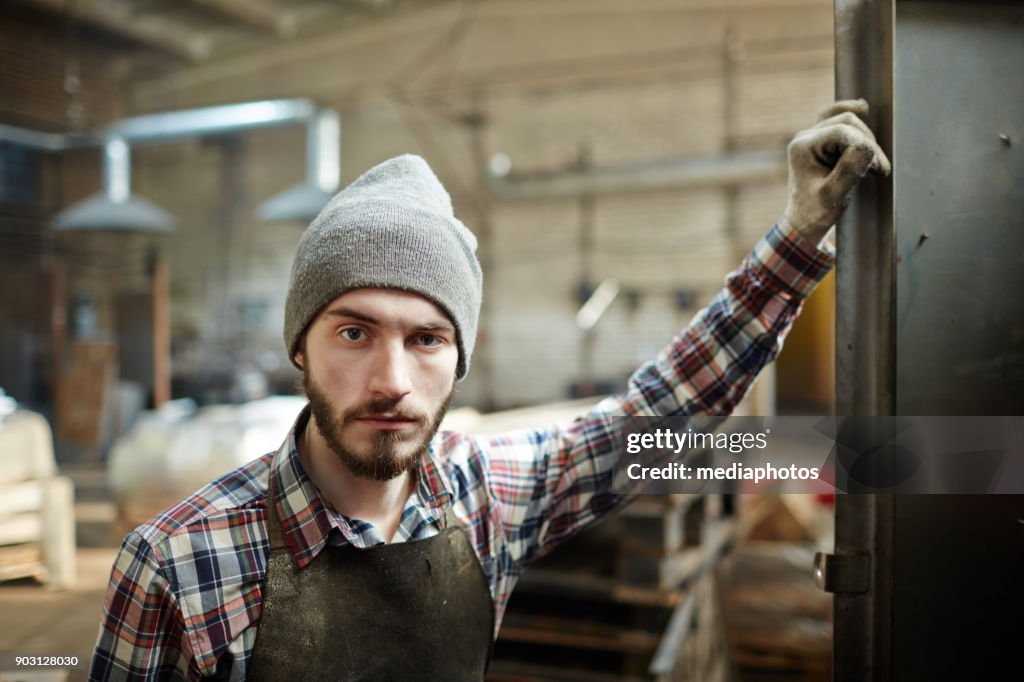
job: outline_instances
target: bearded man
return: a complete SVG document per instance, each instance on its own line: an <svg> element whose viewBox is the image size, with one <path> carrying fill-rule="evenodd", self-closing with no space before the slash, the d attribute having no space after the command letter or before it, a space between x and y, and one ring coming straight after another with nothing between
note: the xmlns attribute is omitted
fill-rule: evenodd
<svg viewBox="0 0 1024 682"><path fill-rule="evenodd" d="M612 472L623 453L612 447L626 416L729 414L761 369L775 357L806 296L833 265L834 255L823 237L840 216L850 193L869 169L888 174L890 164L861 118L868 110L863 100L836 103L791 143L789 196L784 215L726 281L726 287L658 356L633 373L625 393L605 399L575 424L486 438L437 431L458 382L470 369L483 287L474 236L453 214L450 198L426 163L412 155L378 164L337 195L303 234L295 257L287 299L284 335L288 355L301 371L309 402L281 447L210 484L128 535L114 564L90 679L357 680L481 680L512 588L525 565L627 501L611 491Z"/></svg>

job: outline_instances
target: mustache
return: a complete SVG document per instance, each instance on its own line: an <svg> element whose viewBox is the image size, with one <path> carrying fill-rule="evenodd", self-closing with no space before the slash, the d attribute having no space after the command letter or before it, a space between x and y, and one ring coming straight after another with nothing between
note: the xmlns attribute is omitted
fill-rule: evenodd
<svg viewBox="0 0 1024 682"><path fill-rule="evenodd" d="M422 423L427 421L427 415L422 413L409 410L399 406L403 399L397 399L375 399L348 409L341 416L342 422L347 423L362 418L382 414L387 414L392 417L411 420Z"/></svg>

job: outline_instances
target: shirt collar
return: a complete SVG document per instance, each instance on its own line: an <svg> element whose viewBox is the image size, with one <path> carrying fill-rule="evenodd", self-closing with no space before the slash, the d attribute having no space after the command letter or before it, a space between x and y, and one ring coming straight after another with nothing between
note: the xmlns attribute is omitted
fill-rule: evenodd
<svg viewBox="0 0 1024 682"><path fill-rule="evenodd" d="M297 447L297 437L307 427L309 416L308 404L298 416L286 439L275 455L270 472L271 481L277 493L277 511L282 523L285 537L300 569L305 568L327 545L332 531L339 533L347 543L358 546L362 545L349 519L333 510L322 498L303 467ZM433 524L438 522L453 498L447 478L443 474L438 455L439 436L434 436L416 472L418 482L414 502Z"/></svg>

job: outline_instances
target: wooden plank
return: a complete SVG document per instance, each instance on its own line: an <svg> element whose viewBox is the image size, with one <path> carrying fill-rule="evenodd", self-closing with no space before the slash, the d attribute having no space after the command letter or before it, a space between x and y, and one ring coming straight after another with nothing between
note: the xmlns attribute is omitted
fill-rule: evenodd
<svg viewBox="0 0 1024 682"><path fill-rule="evenodd" d="M645 631L632 630L594 622L544 616L527 616L511 613L506 616L499 635L499 640L604 651L611 651L625 654L652 655L658 646L660 638L658 634Z"/></svg>
<svg viewBox="0 0 1024 682"><path fill-rule="evenodd" d="M35 513L43 506L43 492L42 485L37 481L27 481L17 484L0 486L0 519L4 519L8 515L26 512Z"/></svg>
<svg viewBox="0 0 1024 682"><path fill-rule="evenodd" d="M677 494L653 495L638 495L636 499L618 513L623 517L662 517L666 512L685 509L701 499L704 495L676 493Z"/></svg>
<svg viewBox="0 0 1024 682"><path fill-rule="evenodd" d="M102 428L103 408L106 404L106 392L110 387L115 375L116 344L107 342L76 341L72 346L70 364L62 374L57 397L57 424L60 441L88 448L98 445Z"/></svg>
<svg viewBox="0 0 1024 682"><path fill-rule="evenodd" d="M672 608L678 603L681 594L680 590L659 590L652 588L630 586L616 579L555 570L529 569L520 578L517 588L519 592L613 602L633 605Z"/></svg>
<svg viewBox="0 0 1024 682"><path fill-rule="evenodd" d="M171 399L171 369L170 365L171 347L169 274L166 260L157 253L153 266L153 404L155 410Z"/></svg>
<svg viewBox="0 0 1024 682"><path fill-rule="evenodd" d="M679 655L685 645L686 639L693 622L693 618L696 605L696 594L691 592L686 597L676 608L671 617L649 667L649 672L653 675L669 675L678 665Z"/></svg>
<svg viewBox="0 0 1024 682"><path fill-rule="evenodd" d="M518 604L513 600L498 640L508 647L518 647L527 652L528 667L539 664L542 668L512 670L502 680L572 680L571 662L566 660L567 669L549 673L541 669L558 663L559 649L619 654L632 665L624 669L648 679L724 679L729 666L713 664L715 656L726 657L717 609L706 608L700 587L708 581L707 571L713 568L733 542L735 520L722 515L722 502L703 495L641 497L639 512L609 519L566 546L572 558L559 561L559 553L542 559L523 574L516 593L528 599ZM661 662L653 670L646 667L661 646ZM579 604L579 620L567 619L575 599ZM622 617L624 607L634 607L633 616ZM679 614L689 599L689 613ZM622 628L620 623L631 623L632 629ZM670 622L673 608L676 622Z"/></svg>
<svg viewBox="0 0 1024 682"><path fill-rule="evenodd" d="M37 513L12 515L4 517L0 526L0 545L5 545L29 542L36 542L42 538L42 523L41 516Z"/></svg>
<svg viewBox="0 0 1024 682"><path fill-rule="evenodd" d="M664 512L660 516L624 517L618 520L624 528L619 541L622 548L632 552L659 558L672 553L685 545L685 535L683 525L684 512L666 507Z"/></svg>
<svg viewBox="0 0 1024 682"><path fill-rule="evenodd" d="M190 60L198 60L208 56L213 46L213 40L210 35L190 29L180 23L154 13L138 14L130 3L121 3L114 0L90 0L86 2L76 3L74 13L77 18L146 45L167 51ZM67 8L66 0L29 0L30 4L64 15Z"/></svg>
<svg viewBox="0 0 1024 682"><path fill-rule="evenodd" d="M680 586L693 579L709 567L714 565L733 543L736 532L736 522L729 517L708 521L703 529L703 542L700 546L666 558L662 562L660 574L660 588L667 589Z"/></svg>
<svg viewBox="0 0 1024 682"><path fill-rule="evenodd" d="M74 515L74 493L71 478L59 476L44 480L44 501L41 517L41 524L45 532L41 535L40 542L45 560L48 584L54 588L65 589L73 586L77 574L76 533L76 525Z"/></svg>
<svg viewBox="0 0 1024 682"><path fill-rule="evenodd" d="M252 26L271 30L281 37L289 37L295 34L297 26L297 20L293 13L259 0L190 0L195 3L212 9L226 16Z"/></svg>
<svg viewBox="0 0 1024 682"><path fill-rule="evenodd" d="M67 307L68 299L67 270L63 257L59 257L55 259L50 281L50 309L49 330L51 342L51 352L50 356L51 368L49 374L51 396L58 397L61 390L61 377L65 359L65 351L68 339L67 328L68 311Z"/></svg>
<svg viewBox="0 0 1024 682"><path fill-rule="evenodd" d="M561 667L514 661L495 660L492 664L486 677L488 682L628 682L642 682L646 679L633 676L624 676L587 670L578 670Z"/></svg>
<svg viewBox="0 0 1024 682"><path fill-rule="evenodd" d="M831 659L824 657L817 659L778 653L770 649L752 650L737 647L733 652L734 661L741 667L765 671L769 670L790 672L799 675L815 676L826 675L831 671Z"/></svg>
<svg viewBox="0 0 1024 682"><path fill-rule="evenodd" d="M0 547L0 581L26 577L40 577L45 574L42 552L39 546L35 544L24 544L6 547Z"/></svg>

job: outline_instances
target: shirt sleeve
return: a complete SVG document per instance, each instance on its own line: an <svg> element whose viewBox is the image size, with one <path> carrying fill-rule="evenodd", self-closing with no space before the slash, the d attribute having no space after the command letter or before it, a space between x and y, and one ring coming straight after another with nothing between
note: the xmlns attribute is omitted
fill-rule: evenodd
<svg viewBox="0 0 1024 682"><path fill-rule="evenodd" d="M101 626L90 669L89 680L187 680L187 662L181 651L180 643L183 637L182 616L169 582L161 572L158 559L153 549L136 531L125 538L115 560L105 597Z"/></svg>
<svg viewBox="0 0 1024 682"><path fill-rule="evenodd" d="M724 287L653 360L643 365L630 377L626 393L605 399L587 415L569 426L496 437L484 444L492 498L513 561L518 566L542 554L630 499L611 492L613 472L621 454L614 446L627 417L650 416L729 415L748 390L761 369L778 355L784 340L806 297L834 265L834 251L827 242L815 243L777 223L736 270L727 275Z"/></svg>

